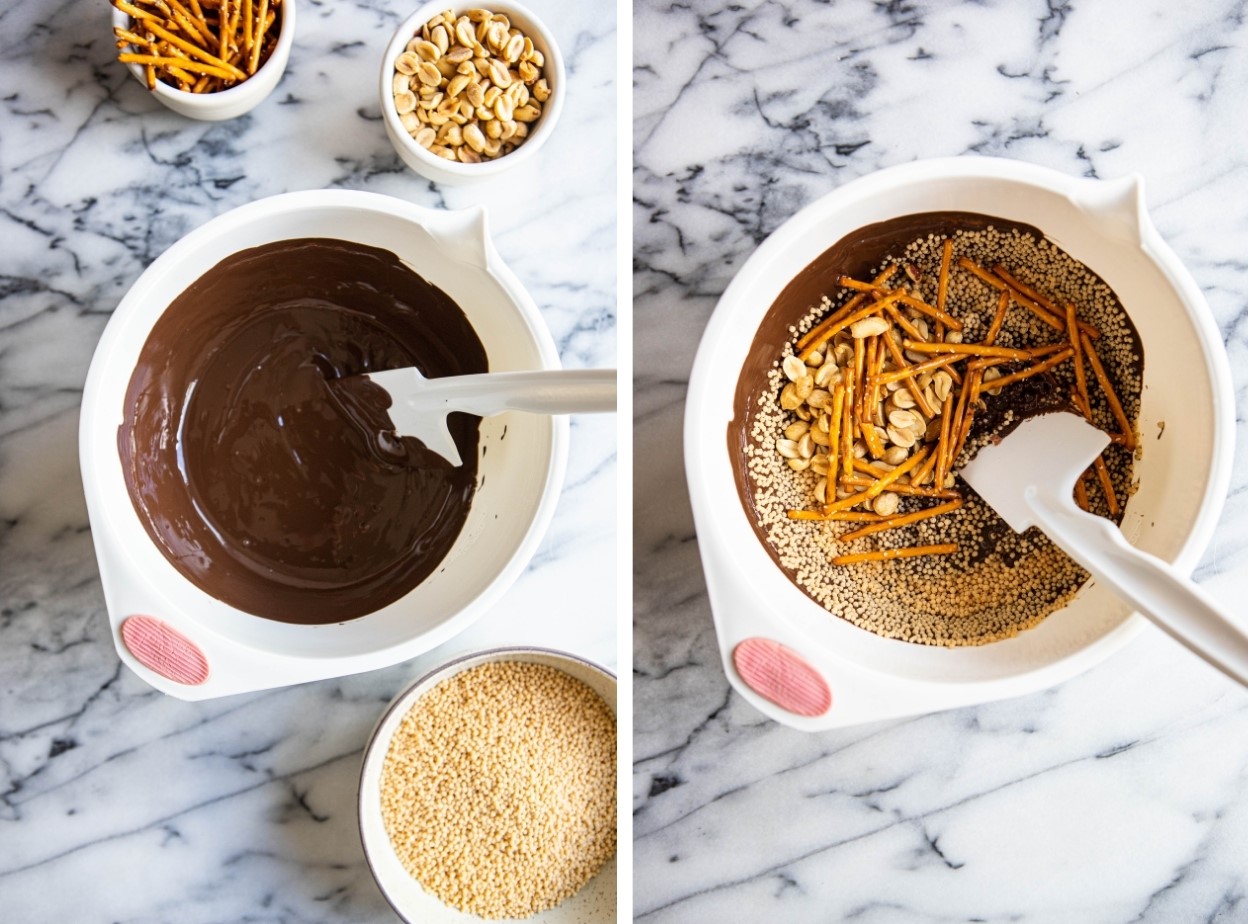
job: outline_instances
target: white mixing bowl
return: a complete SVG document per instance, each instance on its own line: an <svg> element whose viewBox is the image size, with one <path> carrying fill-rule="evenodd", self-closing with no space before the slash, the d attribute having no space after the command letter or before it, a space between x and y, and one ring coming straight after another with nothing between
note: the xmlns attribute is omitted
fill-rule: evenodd
<svg viewBox="0 0 1248 924"><path fill-rule="evenodd" d="M212 220L173 245L142 274L114 312L95 353L85 387L80 428L80 453L86 499L107 604L120 657L153 686L185 699L200 699L374 669L421 654L466 628L501 596L528 564L551 519L566 469L568 418L508 413L481 421L478 488L461 534L436 572L399 600L367 616L332 625L297 625L257 617L228 606L192 584L171 565L148 537L127 493L116 442L127 385L152 326L174 298L210 268L237 251L280 240L307 237L337 238L390 250L461 306L485 346L492 372L559 367L556 346L535 304L498 256L486 234L484 209L439 212L371 193L329 190L282 194L245 205Z"/></svg>
<svg viewBox="0 0 1248 924"><path fill-rule="evenodd" d="M1227 490L1233 446L1233 391L1222 341L1198 286L1155 230L1144 211L1139 177L1107 182L1074 178L1036 166L998 159L967 157L922 161L881 171L832 191L787 221L748 259L723 295L708 325L693 369L685 417L685 459L699 543L726 673L743 696L769 716L798 728L820 729L977 703L1042 689L1085 670L1119 650L1147 624L1100 585L1086 584L1072 603L1016 637L976 647L942 649L879 637L831 614L803 593L776 565L755 534L738 496L726 444L737 380L759 325L784 287L827 248L867 225L906 215L939 211L973 212L1031 225L1101 277L1116 292L1138 331L1144 348L1144 378L1139 421L1144 450L1134 469L1140 487L1126 505L1122 529L1130 542L1190 573L1209 540ZM736 670L732 653L749 638L773 671L796 672L814 689L826 683L831 705L816 715L795 715L753 690Z"/></svg>

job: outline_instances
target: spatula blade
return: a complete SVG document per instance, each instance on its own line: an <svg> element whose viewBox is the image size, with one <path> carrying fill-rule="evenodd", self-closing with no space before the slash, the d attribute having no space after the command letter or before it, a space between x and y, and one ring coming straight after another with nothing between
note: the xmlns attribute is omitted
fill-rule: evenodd
<svg viewBox="0 0 1248 924"><path fill-rule="evenodd" d="M368 373L368 378L389 393L392 402L388 413L398 435L415 437L429 449L456 467L462 465L462 460L448 426L448 416L451 411L445 401L424 402L420 400L421 392L420 384L428 381L415 367L395 370Z"/></svg>
<svg viewBox="0 0 1248 924"><path fill-rule="evenodd" d="M1050 486L1064 494L1071 492L1077 479L1109 443L1109 436L1074 413L1062 412L1036 417L1025 421L999 443L982 448L974 459L961 469L960 474L991 507L1018 533L1036 523L1025 498L1030 486Z"/></svg>

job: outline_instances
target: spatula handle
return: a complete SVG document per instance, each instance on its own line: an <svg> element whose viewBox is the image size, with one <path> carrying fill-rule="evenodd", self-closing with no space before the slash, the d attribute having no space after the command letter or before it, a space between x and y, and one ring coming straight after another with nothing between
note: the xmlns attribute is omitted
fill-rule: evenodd
<svg viewBox="0 0 1248 924"><path fill-rule="evenodd" d="M612 412L616 410L616 370L560 370L493 373L427 380L422 386L423 399L429 407L435 400L450 409L487 416L509 410L554 414Z"/></svg>
<svg viewBox="0 0 1248 924"><path fill-rule="evenodd" d="M1248 686L1248 621L1235 619L1210 598L1206 592L1167 563L1130 545L1117 527L1108 520L1077 508L1068 496L1034 486L1027 490L1027 501L1036 518L1036 523L1056 545L1134 608L1203 659L1243 685Z"/></svg>

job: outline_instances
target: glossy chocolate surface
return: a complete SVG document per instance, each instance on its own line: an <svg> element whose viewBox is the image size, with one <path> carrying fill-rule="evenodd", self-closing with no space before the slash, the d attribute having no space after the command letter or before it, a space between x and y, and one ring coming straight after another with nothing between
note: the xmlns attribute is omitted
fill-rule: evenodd
<svg viewBox="0 0 1248 924"><path fill-rule="evenodd" d="M487 354L460 307L388 251L340 240L300 239L273 243L235 254L213 267L173 301L152 329L128 387L118 445L130 498L149 535L176 569L210 595L248 613L289 623L332 623L364 616L403 596L433 572L454 543L467 517L475 490L479 418L452 414L451 430L465 464L455 469L410 437L396 438L387 415L388 394L365 380L344 388L339 378L414 365L428 377L488 372Z"/></svg>

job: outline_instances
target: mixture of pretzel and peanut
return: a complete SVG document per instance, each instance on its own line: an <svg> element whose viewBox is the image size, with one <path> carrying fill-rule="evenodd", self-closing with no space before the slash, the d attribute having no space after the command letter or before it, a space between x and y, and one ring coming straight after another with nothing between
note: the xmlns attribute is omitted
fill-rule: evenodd
<svg viewBox="0 0 1248 924"><path fill-rule="evenodd" d="M918 269L891 264L869 282L841 276L838 285L856 292L844 305L800 337L781 363L786 382L779 396L780 406L792 416L774 445L791 469L818 474L813 509L788 510L790 520L857 520L864 525L838 537L846 542L949 513L963 504L953 473L965 450L975 415L984 407L984 395L996 396L1018 383L1070 363L1075 377L1069 403L1095 425L1085 365L1091 369L1118 427L1111 440L1129 450L1135 449L1135 434L1095 348L1100 331L1081 319L1074 303L1058 302L1021 281L1002 264L988 269L964 257L953 261L953 241L944 242L934 305L918 296ZM970 272L997 292L991 323L980 343L963 342L963 323L947 309L946 300L951 272ZM995 344L1010 309L1027 311L1059 336L1056 342L1023 349ZM953 553L957 543L939 543L836 555L833 565ZM1093 473L1112 516L1121 509L1102 455L1076 485L1076 501L1088 509L1087 478ZM899 514L900 495L933 501L933 505Z"/></svg>

